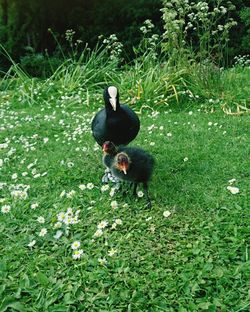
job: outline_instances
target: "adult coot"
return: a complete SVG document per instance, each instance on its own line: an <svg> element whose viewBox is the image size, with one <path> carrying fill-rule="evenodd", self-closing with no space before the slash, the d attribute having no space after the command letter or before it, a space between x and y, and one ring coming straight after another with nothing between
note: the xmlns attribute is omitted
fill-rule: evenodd
<svg viewBox="0 0 250 312"><path fill-rule="evenodd" d="M126 105L120 104L119 99L119 93L117 88L113 86L108 86L104 91L103 95L104 97L105 107L96 114L92 122L91 126L93 135L97 143L102 146L105 141L112 141L116 145L126 145L134 139L137 135L139 131L140 127L140 122L138 117L134 111Z"/></svg>

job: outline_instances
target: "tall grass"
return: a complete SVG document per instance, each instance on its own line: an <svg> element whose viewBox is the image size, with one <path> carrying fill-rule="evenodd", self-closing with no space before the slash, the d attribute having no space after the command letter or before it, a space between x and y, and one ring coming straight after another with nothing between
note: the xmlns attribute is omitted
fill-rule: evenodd
<svg viewBox="0 0 250 312"><path fill-rule="evenodd" d="M124 49L123 45L114 34L106 38L101 38L97 46L91 50L86 44L83 48L80 41L74 39L74 31L68 30L65 35L69 48L66 53L56 36L55 37L62 62L50 76L45 79L32 78L20 65L15 63L4 47L0 47L2 51L11 62L12 66L2 79L0 85L1 90L8 90L20 105L40 105L42 101L50 103L50 99L58 98L59 103L62 99L66 105L97 105L96 97L101 96L104 85L113 84L118 86L123 96L122 100L135 107L137 111L148 107L156 109L168 107L181 109L195 105L202 105L211 110L221 108L226 112L243 112L247 111L249 91L245 84L250 79L249 65L239 63L236 69L226 70L218 66L213 59L214 52L218 43L212 29L216 26L208 20L205 28L199 27L199 22L213 13L213 23L217 23L221 20L215 17L225 14L226 9L217 2L215 7L208 12L208 7L204 4L195 11L200 20L196 26L199 30L197 35L204 44L200 42L199 51L190 45L191 40L187 33L191 26L182 24L185 16L190 16L190 8L187 4L177 7L174 0L170 8L170 2L164 4L163 16L168 32L160 36L154 33L154 26L150 20L145 21L140 29L142 37L140 43L134 48L135 58L130 63L124 64ZM223 25L223 41L227 42L228 29L234 24L230 21ZM173 25L179 25L178 31L171 33L169 26L170 16L174 17ZM218 53L219 63L223 61L223 54ZM183 38L183 28L185 36Z"/></svg>

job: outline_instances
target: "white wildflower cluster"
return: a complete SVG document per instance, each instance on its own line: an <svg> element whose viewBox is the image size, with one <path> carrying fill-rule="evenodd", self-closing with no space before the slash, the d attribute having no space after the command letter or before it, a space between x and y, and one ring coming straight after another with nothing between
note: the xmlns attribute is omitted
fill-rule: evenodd
<svg viewBox="0 0 250 312"><path fill-rule="evenodd" d="M71 42L73 41L73 38L75 34L75 31L71 29L68 29L67 31L66 29L65 36L66 41Z"/></svg>
<svg viewBox="0 0 250 312"><path fill-rule="evenodd" d="M11 195L14 199L19 199L24 200L28 198L28 191L30 187L30 185L21 184L18 184L14 185L10 185L9 188Z"/></svg>
<svg viewBox="0 0 250 312"><path fill-rule="evenodd" d="M67 192L64 190L63 190L60 195L61 199L63 197L69 198L73 198L75 196L76 192L75 190L70 190L72 191Z"/></svg>
<svg viewBox="0 0 250 312"><path fill-rule="evenodd" d="M148 20L145 20L142 27L140 27L140 31L144 34L146 34L150 32L151 32L154 27L154 25L151 20L147 19Z"/></svg>
<svg viewBox="0 0 250 312"><path fill-rule="evenodd" d="M217 0L213 5L205 1L200 1L196 2L189 0L163 0L164 6L162 10L165 30L164 37L165 42L164 44L166 51L173 51L180 52L180 48L185 49L188 44L198 40L200 48L199 52L203 54L203 58L210 55L211 52L216 52L220 47L220 49L227 43L230 29L237 24L233 19L225 16L229 11L235 10L235 7L225 1ZM224 1L226 5L221 5Z"/></svg>
<svg viewBox="0 0 250 312"><path fill-rule="evenodd" d="M59 228L64 224L68 226L69 225L76 224L80 222L79 217L80 210L78 210L74 213L73 209L71 207L69 208L68 208L66 212L61 212L57 214L57 222L54 226L55 228Z"/></svg>
<svg viewBox="0 0 250 312"><path fill-rule="evenodd" d="M250 67L250 56L248 53L247 55L243 55L235 56L234 59L234 66L237 67Z"/></svg>
<svg viewBox="0 0 250 312"><path fill-rule="evenodd" d="M105 229L107 229L109 225L109 222L106 220L104 220L100 222L97 226L96 232L94 233L93 237L96 238L103 236ZM122 224L122 220L118 218L114 220L110 227L113 230L115 230L117 227L118 226Z"/></svg>
<svg viewBox="0 0 250 312"><path fill-rule="evenodd" d="M103 41L103 45L104 44L110 56L110 59L113 60L117 61L121 60L121 55L123 51L123 44L120 42L115 34L111 34L107 39L106 37Z"/></svg>
<svg viewBox="0 0 250 312"><path fill-rule="evenodd" d="M154 25L151 20L147 19L148 20L144 21L143 25L140 29L144 36L139 46L139 52L145 53L146 50L154 60L155 59L156 59L158 54L157 51L157 47L159 46L159 42L160 38L158 34L153 34L152 31L154 27Z"/></svg>

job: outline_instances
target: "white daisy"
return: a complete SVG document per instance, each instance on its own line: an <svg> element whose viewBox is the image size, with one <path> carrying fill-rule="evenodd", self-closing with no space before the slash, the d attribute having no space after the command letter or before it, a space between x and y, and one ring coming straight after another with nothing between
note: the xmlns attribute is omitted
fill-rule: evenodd
<svg viewBox="0 0 250 312"><path fill-rule="evenodd" d="M14 180L16 180L18 176L17 173L13 173L15 174L12 174L11 178Z"/></svg>
<svg viewBox="0 0 250 312"><path fill-rule="evenodd" d="M87 186L88 189L90 190L94 188L94 184L92 183L88 183Z"/></svg>
<svg viewBox="0 0 250 312"><path fill-rule="evenodd" d="M79 241L75 241L71 244L71 248L74 250L78 249L80 247L81 243Z"/></svg>
<svg viewBox="0 0 250 312"><path fill-rule="evenodd" d="M229 190L232 194L236 194L240 192L239 188L237 187L227 186L227 190Z"/></svg>
<svg viewBox="0 0 250 312"><path fill-rule="evenodd" d="M83 191L84 190L86 189L86 185L84 184L80 184L79 187L79 189Z"/></svg>
<svg viewBox="0 0 250 312"><path fill-rule="evenodd" d="M32 247L36 244L36 240L32 240L28 245L28 247Z"/></svg>
<svg viewBox="0 0 250 312"><path fill-rule="evenodd" d="M53 237L56 239L59 239L63 234L64 233L60 230L59 229Z"/></svg>
<svg viewBox="0 0 250 312"><path fill-rule="evenodd" d="M115 193L116 189L115 188L111 188L110 194L109 192L110 197L113 197Z"/></svg>
<svg viewBox="0 0 250 312"><path fill-rule="evenodd" d="M60 222L56 222L54 225L54 227L55 229L60 228L62 227L62 223Z"/></svg>
<svg viewBox="0 0 250 312"><path fill-rule="evenodd" d="M163 216L166 218L168 218L171 214L171 212L167 210L163 212Z"/></svg>
<svg viewBox="0 0 250 312"><path fill-rule="evenodd" d="M112 248L108 251L108 255L111 257L114 256L117 252L117 250L113 248Z"/></svg>
<svg viewBox="0 0 250 312"><path fill-rule="evenodd" d="M99 237L103 235L103 231L101 229L97 229L97 231L95 232L93 236L95 237Z"/></svg>
<svg viewBox="0 0 250 312"><path fill-rule="evenodd" d="M58 221L62 221L63 222L65 220L66 216L67 215L63 212L59 212L61 213L57 214L57 219Z"/></svg>
<svg viewBox="0 0 250 312"><path fill-rule="evenodd" d="M117 225L121 225L122 224L122 220L120 219L115 219L115 221L114 221Z"/></svg>
<svg viewBox="0 0 250 312"><path fill-rule="evenodd" d="M109 186L107 183L105 186L104 184L101 188L101 192L105 192L105 191L109 190Z"/></svg>
<svg viewBox="0 0 250 312"><path fill-rule="evenodd" d="M104 265L108 263L107 262L106 258L98 258L98 261L100 265Z"/></svg>
<svg viewBox="0 0 250 312"><path fill-rule="evenodd" d="M4 214L9 212L11 208L11 206L9 205L3 205L1 209L1 212L4 213Z"/></svg>
<svg viewBox="0 0 250 312"><path fill-rule="evenodd" d="M101 221L97 226L98 229L103 229L107 227L108 223L108 221L104 220L105 221Z"/></svg>
<svg viewBox="0 0 250 312"><path fill-rule="evenodd" d="M111 202L111 206L113 209L117 209L118 208L118 204L117 201L113 201Z"/></svg>
<svg viewBox="0 0 250 312"><path fill-rule="evenodd" d="M83 250L81 249L77 250L74 250L72 256L74 260L80 259L83 253Z"/></svg>
<svg viewBox="0 0 250 312"><path fill-rule="evenodd" d="M47 229L46 228L42 228L39 234L39 236L44 237L47 233Z"/></svg>
<svg viewBox="0 0 250 312"><path fill-rule="evenodd" d="M40 215L37 219L38 222L41 223L45 223L45 218L41 216Z"/></svg>
<svg viewBox="0 0 250 312"><path fill-rule="evenodd" d="M138 191L137 194L137 196L141 198L142 196L143 198L144 194L142 191Z"/></svg>
<svg viewBox="0 0 250 312"><path fill-rule="evenodd" d="M38 207L38 203L35 203L31 204L31 209L36 209Z"/></svg>

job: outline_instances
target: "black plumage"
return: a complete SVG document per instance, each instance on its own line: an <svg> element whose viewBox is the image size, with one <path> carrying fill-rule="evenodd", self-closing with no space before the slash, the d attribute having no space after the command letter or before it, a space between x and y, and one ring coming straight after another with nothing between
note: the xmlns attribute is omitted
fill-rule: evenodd
<svg viewBox="0 0 250 312"><path fill-rule="evenodd" d="M105 142L103 146L104 155L103 157L103 161L106 166L109 167L113 175L123 181L132 182L134 186L133 193L136 194L136 190L139 183L143 183L143 187L146 197L148 206L151 207L151 203L148 192L148 183L150 179L153 172L155 162L153 157L143 149L135 147L131 147L121 146L117 148L110 142Z"/></svg>
<svg viewBox="0 0 250 312"><path fill-rule="evenodd" d="M105 89L103 95L104 97L105 107L96 114L92 122L91 129L92 127L92 133L97 143L102 146L105 141L112 141L116 145L126 145L134 139L137 135L139 131L140 127L140 122L138 117L134 111L126 105L120 104L119 99L119 93L116 87L110 86Z"/></svg>

